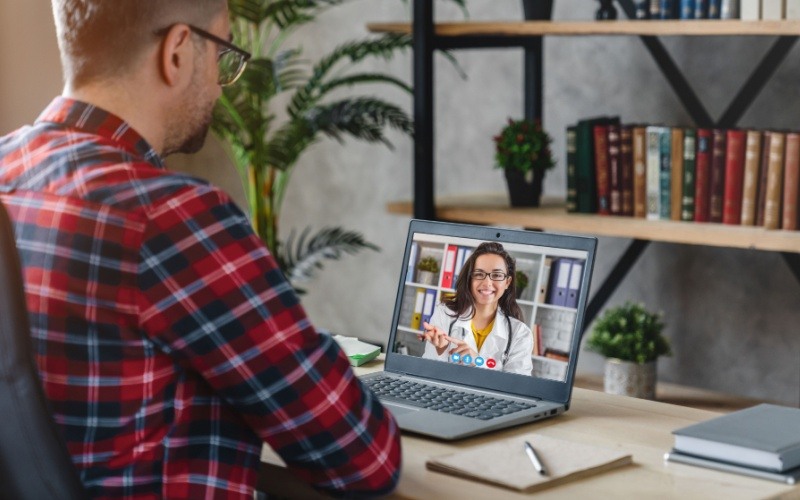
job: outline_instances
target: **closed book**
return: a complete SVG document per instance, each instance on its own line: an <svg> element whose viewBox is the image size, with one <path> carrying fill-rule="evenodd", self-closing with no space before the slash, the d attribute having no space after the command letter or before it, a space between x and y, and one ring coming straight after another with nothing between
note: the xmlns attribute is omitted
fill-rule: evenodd
<svg viewBox="0 0 800 500"><path fill-rule="evenodd" d="M659 11L660 16L659 18L664 20L677 18L676 13L676 6L680 0L661 0Z"/></svg>
<svg viewBox="0 0 800 500"><path fill-rule="evenodd" d="M653 126L648 126L646 130L646 218L652 220L659 220L661 211L660 184L660 154L661 150L660 145L661 131L663 127Z"/></svg>
<svg viewBox="0 0 800 500"><path fill-rule="evenodd" d="M594 138L594 125L600 123L607 123L608 117L596 117L579 121L576 127L576 163L577 197L577 211L581 213L595 213L597 209L597 189L595 165Z"/></svg>
<svg viewBox="0 0 800 500"><path fill-rule="evenodd" d="M760 19L761 11L761 0L740 0L740 19L744 21L752 21Z"/></svg>
<svg viewBox="0 0 800 500"><path fill-rule="evenodd" d="M647 211L647 187L646 182L647 154L646 127L640 126L633 128L633 216L639 218L645 218Z"/></svg>
<svg viewBox="0 0 800 500"><path fill-rule="evenodd" d="M671 160L670 177L671 180L670 193L671 206L670 211L670 218L673 220L681 220L681 210L683 194L683 166L684 156L683 152L684 144L684 128L674 127L671 130L671 151L670 156Z"/></svg>
<svg viewBox="0 0 800 500"><path fill-rule="evenodd" d="M723 217L722 222L726 224L739 225L741 221L742 200L745 158L746 131L732 129L727 131L726 138L726 144L723 207Z"/></svg>
<svg viewBox="0 0 800 500"><path fill-rule="evenodd" d="M697 129L696 169L695 190L695 222L708 222L710 219L709 203L710 199L710 185L711 157L713 146L713 135L711 129Z"/></svg>
<svg viewBox="0 0 800 500"><path fill-rule="evenodd" d="M682 191L681 214L681 220L686 221L694 221L695 175L696 139L696 130L688 127L684 132L683 161L683 180Z"/></svg>
<svg viewBox="0 0 800 500"><path fill-rule="evenodd" d="M671 198L671 170L672 166L671 153L671 128L662 126L659 141L659 161L660 165L659 180L659 191L660 203L659 218L665 220L671 219L671 211L672 207Z"/></svg>
<svg viewBox="0 0 800 500"><path fill-rule="evenodd" d="M628 125L621 127L620 134L620 159L622 203L622 215L632 216L634 211L633 204L633 185L634 181L633 150L633 126Z"/></svg>
<svg viewBox="0 0 800 500"><path fill-rule="evenodd" d="M575 212L578 210L577 203L577 175L576 156L577 126L568 126L566 132L566 145L567 149L566 153L567 171L567 187L566 208L568 212Z"/></svg>
<svg viewBox="0 0 800 500"><path fill-rule="evenodd" d="M721 460L745 466L780 472L800 466L800 409L770 404L761 404L756 406L737 411L672 431L675 438L674 449L679 452L712 459Z"/></svg>
<svg viewBox="0 0 800 500"><path fill-rule="evenodd" d="M611 215L622 215L622 183L621 160L621 125L618 123L612 123L608 125L608 153L609 175L609 207Z"/></svg>
<svg viewBox="0 0 800 500"><path fill-rule="evenodd" d="M794 230L798 229L798 197L800 177L800 133L793 132L786 134L784 169L784 173L782 213L782 221L781 228L787 230Z"/></svg>
<svg viewBox="0 0 800 500"><path fill-rule="evenodd" d="M661 19L661 0L649 0L649 19Z"/></svg>
<svg viewBox="0 0 800 500"><path fill-rule="evenodd" d="M715 470L760 478L793 485L800 483L800 467L782 472L769 471L759 468L748 467L735 464L726 461L710 459L688 454L681 453L673 449L664 456L666 461L696 466L702 467Z"/></svg>
<svg viewBox="0 0 800 500"><path fill-rule="evenodd" d="M724 178L725 172L726 135L726 130L722 129L715 129L712 131L713 137L713 146L711 158L711 163L709 193L709 218L710 222L722 222L723 210L723 205L725 182Z"/></svg>
<svg viewBox="0 0 800 500"><path fill-rule="evenodd" d="M756 220L755 225L760 227L764 225L764 219L766 192L769 166L770 148L770 144L772 133L771 131L764 131L762 134L762 140L761 157L759 161L758 188L756 202Z"/></svg>
<svg viewBox="0 0 800 500"><path fill-rule="evenodd" d="M708 19L720 19L721 13L721 8L722 0L708 0L709 4L708 5Z"/></svg>
<svg viewBox="0 0 800 500"><path fill-rule="evenodd" d="M748 130L746 134L744 174L741 217L741 225L750 226L755 225L756 211L756 204L758 188L759 166L761 155L761 145L762 135L760 131L756 130Z"/></svg>
<svg viewBox="0 0 800 500"><path fill-rule="evenodd" d="M593 129L594 134L595 168L597 191L597 214L606 215L610 214L610 169L608 143L608 138L609 124L596 124Z"/></svg>
<svg viewBox="0 0 800 500"><path fill-rule="evenodd" d="M770 137L769 152L769 160L767 177L764 216L764 227L768 229L779 229L781 222L781 206L783 191L782 187L783 181L784 156L785 140L785 133L779 132L772 132Z"/></svg>
<svg viewBox="0 0 800 500"><path fill-rule="evenodd" d="M721 0L720 7L720 19L739 19L740 15L739 10L739 0Z"/></svg>
<svg viewBox="0 0 800 500"><path fill-rule="evenodd" d="M695 10L694 19L707 19L708 17L709 0L695 0Z"/></svg>
<svg viewBox="0 0 800 500"><path fill-rule="evenodd" d="M680 0L680 19L685 20L695 19L695 0Z"/></svg>

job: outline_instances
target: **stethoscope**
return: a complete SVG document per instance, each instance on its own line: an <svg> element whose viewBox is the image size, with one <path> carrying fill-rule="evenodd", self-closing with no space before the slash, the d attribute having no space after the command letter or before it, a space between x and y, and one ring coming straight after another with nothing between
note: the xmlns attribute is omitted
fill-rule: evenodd
<svg viewBox="0 0 800 500"><path fill-rule="evenodd" d="M509 358L511 345L511 338L512 332L511 323L510 319L508 315L504 314L504 316L507 322L508 332L509 332L505 349L502 359L503 367L507 364ZM448 333L449 336L452 336L452 331L454 325L458 318L452 320L449 326ZM465 340L466 337L465 328L460 328L462 340Z"/></svg>

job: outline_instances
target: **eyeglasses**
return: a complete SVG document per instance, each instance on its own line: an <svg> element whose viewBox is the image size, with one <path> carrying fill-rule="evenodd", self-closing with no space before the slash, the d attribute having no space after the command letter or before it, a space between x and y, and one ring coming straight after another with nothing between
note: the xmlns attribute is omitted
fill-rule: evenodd
<svg viewBox="0 0 800 500"><path fill-rule="evenodd" d="M217 61L218 65L218 84L224 87L235 83L245 70L248 60L252 57L250 53L238 47L232 43L193 25L187 25L191 31L201 37L213 42L218 45ZM168 32L172 26L155 31L155 35L162 36Z"/></svg>
<svg viewBox="0 0 800 500"><path fill-rule="evenodd" d="M471 274L472 280L483 281L487 276L493 281L501 281L505 279L511 275L501 272L497 271L493 271L489 273L482 271L476 271Z"/></svg>

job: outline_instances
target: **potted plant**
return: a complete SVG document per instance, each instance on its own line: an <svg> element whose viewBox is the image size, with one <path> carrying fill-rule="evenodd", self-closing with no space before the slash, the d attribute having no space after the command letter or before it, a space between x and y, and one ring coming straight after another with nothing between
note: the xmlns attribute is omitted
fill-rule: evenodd
<svg viewBox="0 0 800 500"><path fill-rule="evenodd" d="M623 305L608 309L595 323L586 344L587 349L597 352L606 357L604 380L604 392L649 399L655 399L656 368L656 362L659 356L671 355L670 343L662 334L664 324L660 314L650 312L641 304L626 303Z"/></svg>
<svg viewBox="0 0 800 500"><path fill-rule="evenodd" d="M552 139L542 127L539 121L509 119L507 124L494 139L496 148L495 159L495 166L504 170L512 206L539 206L545 172L555 166L555 161L552 156L550 146Z"/></svg>
<svg viewBox="0 0 800 500"><path fill-rule="evenodd" d="M436 286L440 268L439 263L433 256L423 257L418 263L417 267L418 272L417 277L417 283Z"/></svg>
<svg viewBox="0 0 800 500"><path fill-rule="evenodd" d="M515 276L516 298L520 299L525 289L529 283L529 279L527 275L523 272L519 270L515 270Z"/></svg>

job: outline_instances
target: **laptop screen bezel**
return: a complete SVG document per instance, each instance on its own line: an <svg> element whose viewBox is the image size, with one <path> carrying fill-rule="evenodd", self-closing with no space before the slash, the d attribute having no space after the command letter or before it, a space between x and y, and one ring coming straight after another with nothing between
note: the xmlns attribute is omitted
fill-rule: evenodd
<svg viewBox="0 0 800 500"><path fill-rule="evenodd" d="M576 236L455 223L415 220L410 221L401 269L385 362L385 370L396 373L407 374L455 384L497 391L520 396L539 398L568 405L571 396L583 327L583 323L598 239L592 237ZM577 311L573 334L573 341L570 347L569 358L565 380L559 381L523 375L505 373L420 358L394 352L392 348L395 344L412 243L416 233L467 238L482 241L491 241L582 251L587 252L577 306Z"/></svg>

